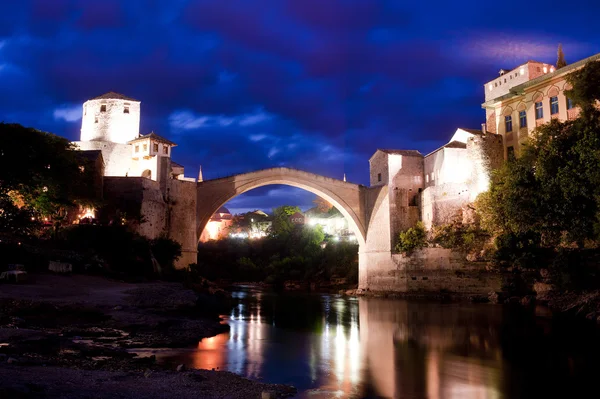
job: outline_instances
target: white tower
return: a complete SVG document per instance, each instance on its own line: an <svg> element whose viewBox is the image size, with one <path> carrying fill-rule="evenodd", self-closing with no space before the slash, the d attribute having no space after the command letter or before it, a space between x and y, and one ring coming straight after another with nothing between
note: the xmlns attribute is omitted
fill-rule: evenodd
<svg viewBox="0 0 600 399"><path fill-rule="evenodd" d="M84 142L89 141L99 141L125 144L139 136L140 118L140 101L134 99L115 92L110 92L86 101L83 105L82 126L80 140Z"/></svg>

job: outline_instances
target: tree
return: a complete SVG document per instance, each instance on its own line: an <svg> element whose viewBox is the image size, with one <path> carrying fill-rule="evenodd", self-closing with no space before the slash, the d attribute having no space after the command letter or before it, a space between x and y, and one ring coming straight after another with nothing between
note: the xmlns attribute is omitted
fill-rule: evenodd
<svg viewBox="0 0 600 399"><path fill-rule="evenodd" d="M482 225L500 238L500 243L513 243L526 240L529 246L553 248L575 244L580 248L588 241L598 241L600 229L600 115L594 105L600 98L600 63L592 62L569 78L574 87L568 95L582 107L582 115L575 120L562 122L554 120L536 129L528 143L524 147L519 158L505 164L494 173L489 191L478 198L477 207L482 217Z"/></svg>
<svg viewBox="0 0 600 399"><path fill-rule="evenodd" d="M80 205L93 205L97 203L93 187L94 168L92 163L83 159L68 140L60 137L16 124L10 124L0 123L0 192L4 195L9 195L19 207L29 208L41 215L54 216L65 213L68 208Z"/></svg>
<svg viewBox="0 0 600 399"><path fill-rule="evenodd" d="M572 86L571 90L566 91L567 97L571 99L575 105L579 106L584 114L592 116L598 101L600 101L600 61L593 61L588 63L585 67L568 75L567 80Z"/></svg>
<svg viewBox="0 0 600 399"><path fill-rule="evenodd" d="M565 60L564 53L563 54L562 44L559 43L558 47L557 56L557 61L556 65L557 69L559 69L565 67L567 64Z"/></svg>
<svg viewBox="0 0 600 399"><path fill-rule="evenodd" d="M281 206L274 209L273 212L272 235L277 236L286 236L290 234L295 228L295 224L290 220L290 216L298 212L302 212L298 206Z"/></svg>

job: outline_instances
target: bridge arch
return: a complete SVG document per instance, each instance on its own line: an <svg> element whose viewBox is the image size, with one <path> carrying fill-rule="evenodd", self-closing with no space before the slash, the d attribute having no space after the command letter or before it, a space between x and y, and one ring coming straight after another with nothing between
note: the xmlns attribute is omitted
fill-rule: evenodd
<svg viewBox="0 0 600 399"><path fill-rule="evenodd" d="M364 246L366 239L366 227L361 190L362 186L290 168L271 168L212 180L208 180L198 183L197 202L197 237L199 238L211 217L223 205L237 196L256 188L269 185L286 185L303 189L324 198L337 208L347 220L349 227L355 234L360 247Z"/></svg>

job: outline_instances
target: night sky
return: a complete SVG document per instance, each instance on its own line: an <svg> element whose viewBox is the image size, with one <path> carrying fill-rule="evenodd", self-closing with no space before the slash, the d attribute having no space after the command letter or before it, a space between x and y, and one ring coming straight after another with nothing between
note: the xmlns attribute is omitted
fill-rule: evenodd
<svg viewBox="0 0 600 399"><path fill-rule="evenodd" d="M489 1L269 0L171 0L165 1L11 0L0 3L0 121L19 123L77 140L81 124L81 104L88 99L112 90L141 100L141 134L154 131L178 143L172 157L186 167L186 175L195 177L201 164L206 179L275 166L289 166L341 179L345 172L349 181L368 185L368 160L377 148L419 149L424 154L445 143L457 127L479 128L484 121L483 84L497 76L499 68L512 68L530 59L555 64L557 43L562 43L568 63L600 52L600 32L597 28L600 0L499 2ZM227 205L235 212L273 207L284 203L309 207L315 195L285 186L270 186L242 195Z"/></svg>

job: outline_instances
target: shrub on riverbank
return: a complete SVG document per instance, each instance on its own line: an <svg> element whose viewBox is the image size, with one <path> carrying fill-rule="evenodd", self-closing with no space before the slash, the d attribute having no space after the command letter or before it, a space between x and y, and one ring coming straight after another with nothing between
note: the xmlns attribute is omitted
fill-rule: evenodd
<svg viewBox="0 0 600 399"><path fill-rule="evenodd" d="M195 267L195 271L198 275L213 281L222 279L234 281L265 282L281 286L285 280L299 280L321 282L327 281L333 276L346 278L349 285L358 282L358 245L350 242L329 242L323 248L315 242L315 235L302 228L297 228L291 234L254 240L244 240L231 238L217 241L210 241L199 245L198 263Z"/></svg>

